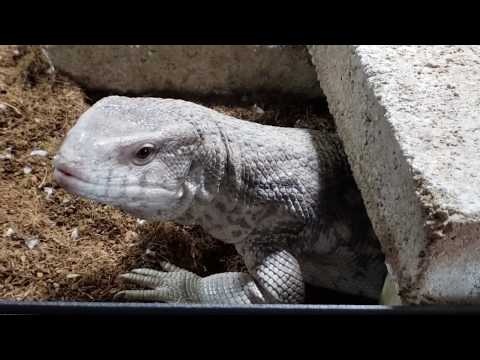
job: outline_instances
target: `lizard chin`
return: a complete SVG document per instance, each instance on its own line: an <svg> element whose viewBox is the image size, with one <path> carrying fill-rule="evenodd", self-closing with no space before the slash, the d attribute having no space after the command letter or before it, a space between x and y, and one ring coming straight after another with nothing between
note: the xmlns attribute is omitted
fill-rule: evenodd
<svg viewBox="0 0 480 360"><path fill-rule="evenodd" d="M187 182L185 182L175 191L168 191L164 190L162 196L158 196L160 191L157 189L157 194L150 197L148 201L131 201L118 207L136 217L158 221L173 221L180 217L191 207L194 200L196 188ZM157 201L151 201L152 197L158 199Z"/></svg>

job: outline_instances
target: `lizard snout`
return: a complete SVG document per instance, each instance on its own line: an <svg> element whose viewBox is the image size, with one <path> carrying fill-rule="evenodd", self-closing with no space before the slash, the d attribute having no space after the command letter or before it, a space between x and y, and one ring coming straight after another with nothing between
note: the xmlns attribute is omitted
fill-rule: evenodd
<svg viewBox="0 0 480 360"><path fill-rule="evenodd" d="M85 182L89 182L86 178L76 166L70 162L67 162L61 155L57 155L54 159L53 165L54 167L54 177L59 183L63 184L66 178L75 178Z"/></svg>

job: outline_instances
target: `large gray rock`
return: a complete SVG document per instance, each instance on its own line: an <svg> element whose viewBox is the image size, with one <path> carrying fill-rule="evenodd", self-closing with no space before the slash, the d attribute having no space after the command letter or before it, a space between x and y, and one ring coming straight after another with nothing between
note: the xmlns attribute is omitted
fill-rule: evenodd
<svg viewBox="0 0 480 360"><path fill-rule="evenodd" d="M369 215L386 254L391 276L399 288L403 303L442 302L479 303L480 297L480 46L319 46L308 46L324 92L335 120L355 177L364 198Z"/></svg>
<svg viewBox="0 0 480 360"><path fill-rule="evenodd" d="M81 45L47 45L43 48L56 69L68 75L88 90L106 91L112 94L130 94L134 95L162 93L171 93L201 95L220 94L224 95L262 93L287 93L311 98L322 95L310 57L305 46L257 45Z"/></svg>

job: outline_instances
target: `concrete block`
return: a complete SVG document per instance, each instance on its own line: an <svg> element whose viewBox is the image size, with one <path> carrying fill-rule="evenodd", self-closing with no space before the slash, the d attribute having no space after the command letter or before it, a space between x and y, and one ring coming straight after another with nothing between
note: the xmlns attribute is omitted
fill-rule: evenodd
<svg viewBox="0 0 480 360"><path fill-rule="evenodd" d="M317 70L317 75L327 99L355 177L365 202L367 210L384 251L391 278L398 288L403 303L480 303L480 46L328 46L312 45L308 47Z"/></svg>
<svg viewBox="0 0 480 360"><path fill-rule="evenodd" d="M261 45L44 45L44 49L51 62L57 70L67 75L88 90L105 91L111 94L129 94L133 95L171 93L176 94L210 95L214 94L225 95L268 93L285 93L310 98L322 95L310 57L305 46Z"/></svg>

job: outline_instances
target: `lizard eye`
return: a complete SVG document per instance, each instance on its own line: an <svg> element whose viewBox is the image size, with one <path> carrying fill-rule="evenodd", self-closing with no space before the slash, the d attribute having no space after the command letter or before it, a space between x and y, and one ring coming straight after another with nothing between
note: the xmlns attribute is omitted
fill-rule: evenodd
<svg viewBox="0 0 480 360"><path fill-rule="evenodd" d="M152 160L155 152L155 146L152 144L144 144L136 151L134 157L133 162L137 165L144 165Z"/></svg>

